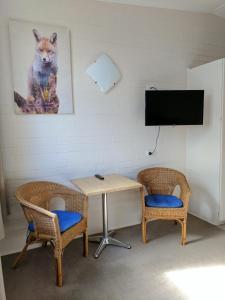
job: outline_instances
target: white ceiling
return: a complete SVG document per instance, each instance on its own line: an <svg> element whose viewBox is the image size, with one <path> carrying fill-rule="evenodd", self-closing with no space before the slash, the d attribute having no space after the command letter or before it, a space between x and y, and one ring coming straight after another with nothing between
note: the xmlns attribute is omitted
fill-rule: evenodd
<svg viewBox="0 0 225 300"><path fill-rule="evenodd" d="M215 14L219 16L225 17L225 0L98 0L100 1L107 2L111 2L123 4L129 4L133 5L146 6L164 8L165 8L190 11L195 12L199 12L210 13Z"/></svg>

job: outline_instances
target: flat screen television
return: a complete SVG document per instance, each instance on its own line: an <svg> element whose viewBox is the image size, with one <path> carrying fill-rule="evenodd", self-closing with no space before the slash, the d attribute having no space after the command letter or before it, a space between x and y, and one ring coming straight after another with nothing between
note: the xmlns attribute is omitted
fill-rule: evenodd
<svg viewBox="0 0 225 300"><path fill-rule="evenodd" d="M203 125L204 101L204 90L147 90L145 93L145 125L148 126L175 125Z"/></svg>

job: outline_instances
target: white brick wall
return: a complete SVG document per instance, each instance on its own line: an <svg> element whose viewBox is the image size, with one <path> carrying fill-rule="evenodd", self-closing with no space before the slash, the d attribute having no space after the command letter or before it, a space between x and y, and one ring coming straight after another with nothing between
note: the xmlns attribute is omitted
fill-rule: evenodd
<svg viewBox="0 0 225 300"><path fill-rule="evenodd" d="M104 174L115 172L134 177L140 169L154 165L166 165L183 170L185 165L185 151L186 127L163 127L160 135L159 146L155 155L149 158L144 154L153 148L156 135L156 127L144 127L144 92L147 84L152 84L160 88L186 88L186 68L225 56L225 20L214 16L159 9L155 9L82 0L41 0L37 1L25 0L2 0L0 12L0 62L1 66L0 95L0 134L8 196L11 200L16 186L30 179L47 179L66 183L72 178L100 173ZM13 113L13 94L8 27L9 17L13 18L68 26L71 31L71 43L75 108L75 115L41 116L18 116ZM85 74L86 67L102 52L108 53L118 65L123 75L122 81L108 95L103 95ZM138 223L140 215L139 199L136 191L111 195L110 223L113 228ZM101 216L100 197L90 200L90 232L99 231L101 227Z"/></svg>

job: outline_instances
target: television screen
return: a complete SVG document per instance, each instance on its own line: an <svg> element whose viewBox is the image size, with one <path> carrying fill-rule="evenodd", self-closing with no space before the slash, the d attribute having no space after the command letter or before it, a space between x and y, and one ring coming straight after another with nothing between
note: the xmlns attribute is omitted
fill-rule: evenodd
<svg viewBox="0 0 225 300"><path fill-rule="evenodd" d="M203 125L204 97L204 90L149 90L145 92L145 125L148 126L175 125Z"/></svg>

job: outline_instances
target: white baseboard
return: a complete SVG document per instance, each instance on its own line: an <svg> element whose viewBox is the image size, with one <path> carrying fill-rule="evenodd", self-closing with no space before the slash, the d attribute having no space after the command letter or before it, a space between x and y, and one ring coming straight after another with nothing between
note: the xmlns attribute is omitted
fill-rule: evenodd
<svg viewBox="0 0 225 300"><path fill-rule="evenodd" d="M224 225L225 226L224 222L219 223L221 222L216 223L208 220L191 211L188 211L188 214L190 214L206 222L215 226L219 226Z"/></svg>

